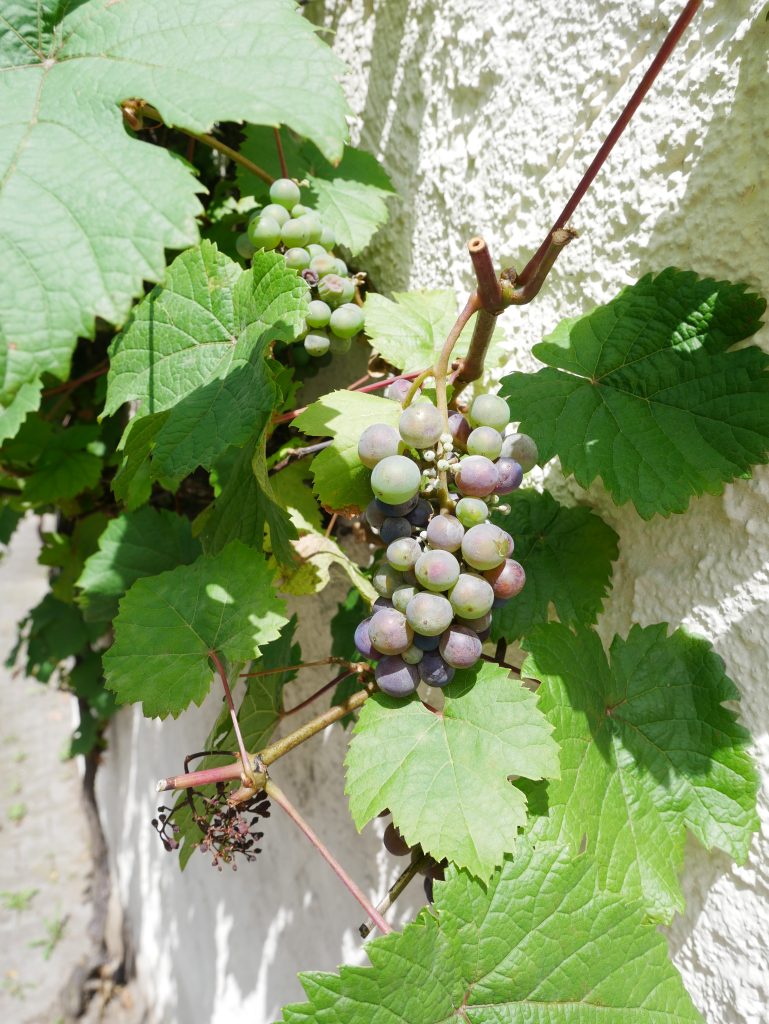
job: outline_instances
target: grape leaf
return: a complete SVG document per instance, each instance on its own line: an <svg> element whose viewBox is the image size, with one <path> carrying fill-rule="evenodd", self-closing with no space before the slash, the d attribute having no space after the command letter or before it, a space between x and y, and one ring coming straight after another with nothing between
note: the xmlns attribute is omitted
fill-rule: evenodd
<svg viewBox="0 0 769 1024"><path fill-rule="evenodd" d="M0 443L15 436L17 432L29 413L35 411L39 408L42 394L42 383L39 378L33 381L22 383L12 396L6 397L0 390ZM3 360L3 352L0 348L0 360Z"/></svg>
<svg viewBox="0 0 769 1024"><path fill-rule="evenodd" d="M453 289L393 293L393 300L372 292L367 295L364 306L365 320L365 331L373 348L391 364L405 373L423 369L433 365L458 315L457 299ZM491 341L486 360L487 367L500 365L504 357L497 345L503 338L502 332L496 329ZM455 356L467 353L474 326L474 319L462 331L454 350Z"/></svg>
<svg viewBox="0 0 769 1024"><path fill-rule="evenodd" d="M0 545L5 546L9 543L22 517L22 512L5 504L0 505Z"/></svg>
<svg viewBox="0 0 769 1024"><path fill-rule="evenodd" d="M368 425L382 423L397 427L402 410L399 403L365 393L343 390L338 390L327 394L311 405L293 422L296 427L311 436L333 437L333 444L314 457L311 464L315 491L325 508L349 516L360 512L373 498L370 486L370 471L361 464L357 452L360 435Z"/></svg>
<svg viewBox="0 0 769 1024"><path fill-rule="evenodd" d="M618 536L603 520L587 507L563 507L547 492L526 489L507 496L504 501L512 507L505 517L495 513L494 519L515 539L514 557L526 571L526 583L521 593L493 612L492 639L504 638L511 641L525 634L533 625L547 621L551 601L560 620L567 623L594 623L610 587L612 563L618 556Z"/></svg>
<svg viewBox="0 0 769 1024"><path fill-rule="evenodd" d="M697 278L695 274L668 268L657 276L647 275L607 304L578 319L564 320L548 339L533 347L534 355L549 365L535 374L515 373L503 379L501 393L508 398L514 419L536 439L543 462L557 454L564 468L584 487L600 476L618 506L630 500L643 518L685 510L692 495L722 493L724 483L748 472L751 465L768 461L769 435L769 356L754 346L729 352L731 346L755 333L766 305L762 299L746 292L745 286Z"/></svg>
<svg viewBox="0 0 769 1024"><path fill-rule="evenodd" d="M230 445L241 445L264 428L280 396L264 357L269 343L276 338L292 339L302 323L309 298L306 284L278 253L258 253L247 272L208 242L181 254L170 266L165 283L155 288L135 309L127 329L113 342L105 415L113 414L126 401L139 400L137 416L167 414L152 437L152 475L180 477L192 472L199 465L209 466Z"/></svg>
<svg viewBox="0 0 769 1024"><path fill-rule="evenodd" d="M238 709L238 719L245 746L251 754L260 751L270 739L279 721L283 708L283 690L286 684L296 678L297 671L279 672L246 679L246 689ZM297 622L296 616L292 616L278 638L265 646L260 659L251 665L251 671L269 670L301 663L301 648L293 640ZM175 837L179 843L180 869L184 869L202 835L192 816L191 810L184 796L180 796L175 804L173 820L180 830ZM229 753L237 748L228 708L225 704L204 745L205 750L221 750ZM195 770L222 765L222 758L209 756L203 759ZM202 796L212 796L215 792L215 786L199 787ZM198 814L203 809L198 804Z"/></svg>
<svg viewBox="0 0 769 1024"><path fill-rule="evenodd" d="M518 829L526 822L526 799L507 777L515 775L538 779L558 776L558 749L551 736L552 728L537 707L537 697L496 665L484 664L474 669L458 672L453 682L444 689L445 705L440 715L429 710L416 695L405 702L377 693L362 708L346 758L348 795L353 819L359 829L386 807L390 809L396 825L411 847L418 843L438 860L447 858L486 881L513 846Z"/></svg>
<svg viewBox="0 0 769 1024"><path fill-rule="evenodd" d="M315 972L300 975L309 1002L283 1009L283 1024L397 1024L596 1024L599 1020L632 1024L703 1024L669 958L666 939L644 917L642 909L596 889L596 870L590 859L547 844L534 849L519 840L514 859L508 858L486 887L463 872L451 870L445 883L436 883L434 910L425 909L403 931L370 942L366 948L372 967L342 967L339 975Z"/></svg>
<svg viewBox="0 0 769 1024"><path fill-rule="evenodd" d="M200 553L200 544L193 539L189 521L169 511L146 507L137 511L124 514L112 520L100 538L97 551L87 559L77 583L82 593L78 600L86 621L114 619L118 611L118 601L136 579L157 574L194 561Z"/></svg>
<svg viewBox="0 0 769 1024"><path fill-rule="evenodd" d="M182 249L197 242L200 185L189 167L173 154L131 135L124 127L120 104L136 96L154 103L167 123L201 134L217 120L287 125L315 141L332 161L341 157L347 107L336 77L344 66L288 0L177 0L123 0L119 3L90 2L42 7L37 0L19 0L6 10L0 28L4 120L0 140L0 223L4 224L0 252L4 271L0 285L0 336L5 339L7 359L0 376L11 391L45 371L65 378L76 336L92 336L95 316L120 324L145 280L158 281L163 274L165 249Z"/></svg>
<svg viewBox="0 0 769 1024"><path fill-rule="evenodd" d="M65 659L80 653L99 635L86 625L78 609L73 605L61 601L49 592L28 614L20 623L17 643L5 663L10 667L15 663L20 649L25 648L25 673L47 683L58 667Z"/></svg>
<svg viewBox="0 0 769 1024"><path fill-rule="evenodd" d="M43 546L38 557L39 564L55 567L60 571L52 575L50 585L51 591L58 599L67 603L75 603L75 588L78 578L81 574L86 560L97 550L100 538L110 521L104 513L96 512L77 519L69 534L46 532L42 533ZM100 620L106 624L113 615L95 615L90 617L83 615L87 622Z"/></svg>
<svg viewBox="0 0 769 1024"><path fill-rule="evenodd" d="M215 556L201 556L191 564L135 581L121 601L115 625L115 641L104 657L106 682L121 703L142 701L146 717L178 716L192 701L200 705L209 690L213 674L208 655L214 650L230 662L247 661L259 655L261 646L275 639L286 622L283 602L276 592L272 575L262 554L234 540Z"/></svg>
<svg viewBox="0 0 769 1024"><path fill-rule="evenodd" d="M62 430L52 431L34 466L34 471L25 478L22 497L24 503L30 505L51 504L75 497L82 491L96 487L100 481L102 469L101 453L103 446L98 440L99 428L83 425L75 425Z"/></svg>
<svg viewBox="0 0 769 1024"><path fill-rule="evenodd" d="M584 628L575 633L560 623L534 627L524 642L530 654L521 671L540 680L540 708L556 729L554 735L561 748L561 779L544 787L525 785L533 804L546 801L550 814L532 821L531 832L535 840L555 838L577 849L586 834L588 851L598 862L602 886L627 897L642 899L649 913L663 921L685 906L678 882L687 827L707 848L717 846L743 862L754 830L759 826L756 812L757 772L746 749L750 736L722 702L738 698L738 691L708 642L678 630L667 638L665 624L632 628L627 638L614 637L608 659L597 634Z"/></svg>

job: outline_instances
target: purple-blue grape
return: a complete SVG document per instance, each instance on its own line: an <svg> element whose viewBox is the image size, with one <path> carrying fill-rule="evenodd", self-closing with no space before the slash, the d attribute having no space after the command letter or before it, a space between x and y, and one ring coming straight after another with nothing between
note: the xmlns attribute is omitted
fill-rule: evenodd
<svg viewBox="0 0 769 1024"><path fill-rule="evenodd" d="M375 498L367 506L364 513L365 518L371 528L378 531L384 522L387 514L381 510L378 503Z"/></svg>
<svg viewBox="0 0 769 1024"><path fill-rule="evenodd" d="M442 514L433 517L426 528L427 540L432 548L455 552L460 548L465 531L460 521L455 516Z"/></svg>
<svg viewBox="0 0 769 1024"><path fill-rule="evenodd" d="M394 608L377 611L371 618L368 625L369 637L374 648L382 654L387 655L395 655L400 654L411 646L413 637L413 631L409 625L404 614Z"/></svg>
<svg viewBox="0 0 769 1024"><path fill-rule="evenodd" d="M374 602L372 606L372 615L376 611L386 608L390 608L394 607L394 602L387 598L383 597L378 597Z"/></svg>
<svg viewBox="0 0 769 1024"><path fill-rule="evenodd" d="M444 661L453 668L463 669L472 667L480 658L482 647L481 642L476 633L468 627L459 625L453 625L442 635L439 647L439 652Z"/></svg>
<svg viewBox="0 0 769 1024"><path fill-rule="evenodd" d="M376 505L385 516L400 517L407 516L409 512L413 510L420 499L417 493L407 500L401 503L396 504L383 502L379 499L375 499Z"/></svg>
<svg viewBox="0 0 769 1024"><path fill-rule="evenodd" d="M412 528L407 519L400 517L386 517L380 529L380 536L383 542L388 545L399 538L411 537Z"/></svg>
<svg viewBox="0 0 769 1024"><path fill-rule="evenodd" d="M433 636L425 636L414 632L413 645L424 651L432 651L437 650L440 640L441 634Z"/></svg>
<svg viewBox="0 0 769 1024"><path fill-rule="evenodd" d="M384 389L384 397L402 404L411 388L412 382L403 378L396 378Z"/></svg>
<svg viewBox="0 0 769 1024"><path fill-rule="evenodd" d="M417 666L419 675L423 682L433 687L443 687L449 684L455 675L455 670L447 664L438 652L425 652L424 656Z"/></svg>
<svg viewBox="0 0 769 1024"><path fill-rule="evenodd" d="M375 679L380 690L387 695L397 698L406 698L416 691L420 678L418 668L407 663L400 656L386 656L379 661L375 669Z"/></svg>
<svg viewBox="0 0 769 1024"><path fill-rule="evenodd" d="M419 498L416 505L407 515L407 517L413 526L422 527L428 523L433 513L432 505L425 499Z"/></svg>
<svg viewBox="0 0 769 1024"><path fill-rule="evenodd" d="M490 570L502 564L510 552L512 537L495 524L483 523L468 530L462 541L462 555L466 563L476 569L483 571Z"/></svg>
<svg viewBox="0 0 769 1024"><path fill-rule="evenodd" d="M455 480L458 490L465 496L483 498L492 494L498 482L498 474L494 463L484 456L468 456L461 460Z"/></svg>
<svg viewBox="0 0 769 1024"><path fill-rule="evenodd" d="M494 493L500 495L505 495L511 493L515 490L520 487L523 477L523 470L519 463L512 459L504 458L499 458L496 463L497 470L499 479L496 487Z"/></svg>
<svg viewBox="0 0 769 1024"><path fill-rule="evenodd" d="M434 592L448 591L456 582L460 573L460 565L457 559L451 552L439 549L431 549L421 554L414 567L414 571L419 582L428 590Z"/></svg>
<svg viewBox="0 0 769 1024"><path fill-rule="evenodd" d="M354 638L355 646L362 656L368 659L375 660L382 656L374 647L369 636L368 628L372 618L370 617L363 620L357 627L355 631Z"/></svg>

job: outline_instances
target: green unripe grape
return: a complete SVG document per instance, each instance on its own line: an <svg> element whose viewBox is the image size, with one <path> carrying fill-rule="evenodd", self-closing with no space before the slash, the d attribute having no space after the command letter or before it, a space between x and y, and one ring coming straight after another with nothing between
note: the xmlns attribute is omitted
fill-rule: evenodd
<svg viewBox="0 0 769 1024"><path fill-rule="evenodd" d="M330 330L340 338L350 339L363 328L364 320L363 310L358 306L352 303L344 303L332 312L330 318Z"/></svg>
<svg viewBox="0 0 769 1024"><path fill-rule="evenodd" d="M387 504L398 504L409 501L418 492L421 479L421 473L417 464L407 457L400 455L393 455L386 457L377 463L372 472L371 479L371 486L375 496Z"/></svg>
<svg viewBox="0 0 769 1024"><path fill-rule="evenodd" d="M307 250L301 247L295 247L287 250L285 256L287 266L293 269L300 271L309 268L310 256Z"/></svg>
<svg viewBox="0 0 769 1024"><path fill-rule="evenodd" d="M422 660L424 653L421 649L413 645L400 655L407 664L416 665Z"/></svg>
<svg viewBox="0 0 769 1024"><path fill-rule="evenodd" d="M327 251L334 247L336 239L333 231L328 227L324 225L322 232L320 243Z"/></svg>
<svg viewBox="0 0 769 1024"><path fill-rule="evenodd" d="M321 357L329 351L330 345L330 339L325 333L319 332L309 332L304 339L304 347L308 354L314 357Z"/></svg>
<svg viewBox="0 0 769 1024"><path fill-rule="evenodd" d="M263 216L258 219L250 222L247 230L248 236L255 249L273 250L281 242L281 227L272 217Z"/></svg>
<svg viewBox="0 0 769 1024"><path fill-rule="evenodd" d="M306 316L306 323L311 328L319 328L326 327L329 323L332 312L331 307L326 303L320 300L312 300L309 304Z"/></svg>
<svg viewBox="0 0 769 1024"><path fill-rule="evenodd" d="M300 218L296 220L289 220L284 224L280 230L280 234L282 242L287 248L294 247L304 247L309 241L309 233L308 228L304 220Z"/></svg>
<svg viewBox="0 0 769 1024"><path fill-rule="evenodd" d="M293 218L297 218L313 212L310 207L308 207L298 202L292 209L290 215Z"/></svg>
<svg viewBox="0 0 769 1024"><path fill-rule="evenodd" d="M337 307L342 304L351 302L355 293L355 285L351 279L341 277L334 273L326 275L319 280L317 287L319 297L333 307Z"/></svg>
<svg viewBox="0 0 769 1024"><path fill-rule="evenodd" d="M332 333L330 337L330 350L333 355L343 355L348 353L351 347L351 338L348 337L344 338L338 336Z"/></svg>
<svg viewBox="0 0 769 1024"><path fill-rule="evenodd" d="M254 254L255 249L247 233L241 233L236 240L236 250L241 257L245 259L251 259Z"/></svg>
<svg viewBox="0 0 769 1024"><path fill-rule="evenodd" d="M498 396L489 394L476 396L469 411L469 421L472 426L489 426L501 432L510 421L510 411L506 402Z"/></svg>
<svg viewBox="0 0 769 1024"><path fill-rule="evenodd" d="M313 244L319 244L322 233L322 224L319 216L314 211L310 211L301 217L301 221L307 225L309 232L309 242ZM293 211L291 216L294 216Z"/></svg>
<svg viewBox="0 0 769 1024"><path fill-rule="evenodd" d="M419 592L419 588L412 585L402 585L393 591L392 596L392 600L393 604L397 609L405 614L409 601Z"/></svg>
<svg viewBox="0 0 769 1024"><path fill-rule="evenodd" d="M487 504L482 499L470 497L463 497L458 501L455 511L455 515L463 526L467 529L480 524L486 521L489 515L489 510Z"/></svg>
<svg viewBox="0 0 769 1024"><path fill-rule="evenodd" d="M261 210L254 211L257 218L261 216L268 216L275 220L281 226L289 220L291 215L286 208L276 203L272 203L267 205Z"/></svg>
<svg viewBox="0 0 769 1024"><path fill-rule="evenodd" d="M312 259L318 256L323 256L327 255L326 251L322 245L315 243L310 243L307 247L308 252L309 252Z"/></svg>
<svg viewBox="0 0 769 1024"><path fill-rule="evenodd" d="M466 444L467 452L471 455L483 455L493 461L497 459L501 452L503 440L501 433L497 430L488 426L480 426L473 429L469 435Z"/></svg>
<svg viewBox="0 0 769 1024"><path fill-rule="evenodd" d="M335 273L342 277L346 277L349 276L349 271L345 261L339 258L336 258L336 268Z"/></svg>
<svg viewBox="0 0 769 1024"><path fill-rule="evenodd" d="M317 273L320 279L327 275L335 273L336 259L324 251L324 254L313 257L310 264L310 269Z"/></svg>
<svg viewBox="0 0 769 1024"><path fill-rule="evenodd" d="M300 190L296 183L287 178L282 178L274 181L270 187L269 193L271 201L291 211L300 200Z"/></svg>

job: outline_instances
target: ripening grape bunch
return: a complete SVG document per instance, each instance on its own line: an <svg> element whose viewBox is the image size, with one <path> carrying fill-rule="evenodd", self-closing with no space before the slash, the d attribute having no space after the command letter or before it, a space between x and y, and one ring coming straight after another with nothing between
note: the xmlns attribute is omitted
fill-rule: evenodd
<svg viewBox="0 0 769 1024"><path fill-rule="evenodd" d="M335 238L332 230L324 224L316 211L300 202L301 194L299 186L291 179L284 178L274 181L269 190L271 203L253 213L245 233L237 239L238 253L249 260L257 250L276 250L283 253L287 266L299 272L312 291L304 331L296 340L303 341L306 354L317 359L328 353L343 354L349 351L352 338L362 330L364 322L363 310L355 302L358 279L350 276L346 263L334 253Z"/></svg>
<svg viewBox="0 0 769 1024"><path fill-rule="evenodd" d="M366 521L386 546L385 557L373 573L373 585L379 595L369 616L355 630L355 645L363 656L376 661L375 676L379 688L392 697L408 697L422 681L437 688L449 684L457 669L471 668L481 657L482 645L489 635L492 609L518 595L526 582L523 567L513 559L513 537L489 519L494 511L510 512L500 499L520 487L523 477L539 460L535 443L528 435L510 432L507 402L491 393L476 396L467 415L450 412L447 432L441 411L423 394L402 410L398 429L384 423L365 428L357 445L360 461L371 470L373 498L365 512ZM386 397L404 403L412 385L400 378L385 391Z"/></svg>

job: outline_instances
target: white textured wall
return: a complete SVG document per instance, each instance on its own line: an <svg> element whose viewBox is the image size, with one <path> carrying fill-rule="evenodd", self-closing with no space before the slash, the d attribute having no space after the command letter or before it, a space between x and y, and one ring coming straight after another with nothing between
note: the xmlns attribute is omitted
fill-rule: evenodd
<svg viewBox="0 0 769 1024"><path fill-rule="evenodd" d="M521 266L561 205L684 2L572 0L329 0L314 17L336 31L336 48L353 68L348 82L356 138L382 158L403 198L370 254L369 267L380 290L448 285L463 293L472 284L464 242L480 230L497 254ZM529 348L562 317L580 312L645 273L673 264L705 274L746 280L769 296L769 252L764 208L769 180L766 4L744 0L708 0L574 222L583 236L566 251L548 288L535 304L506 314L511 367L532 367ZM153 777L168 773L205 733L213 706L174 723L148 724L129 712L118 723L102 779L121 887L139 948L139 970L163 1022L220 1022L242 1008L251 1024L273 1021L280 1003L298 994L295 969L328 967L359 954L353 931L360 914L321 863L316 866L282 820L270 821L262 862L234 875L213 873L199 860L181 878L149 830ZM710 637L743 692L742 716L754 736L765 779L769 770L769 636L764 605L769 594L769 472L761 469L754 480L727 487L723 497L696 499L686 515L644 524L630 508L616 509L597 485L587 497L621 536L613 595L601 626L607 636L634 623L679 622ZM689 843L684 880L688 911L670 929L671 948L691 994L710 1024L757 1024L769 1021L769 813L764 791L761 806L764 829L742 869ZM337 730L281 766L281 781L361 882L379 894L394 871L372 831L358 843L341 799L343 738ZM326 653L325 617L338 596L330 591L302 603L306 653ZM581 501L585 494L550 470L548 486Z"/></svg>

